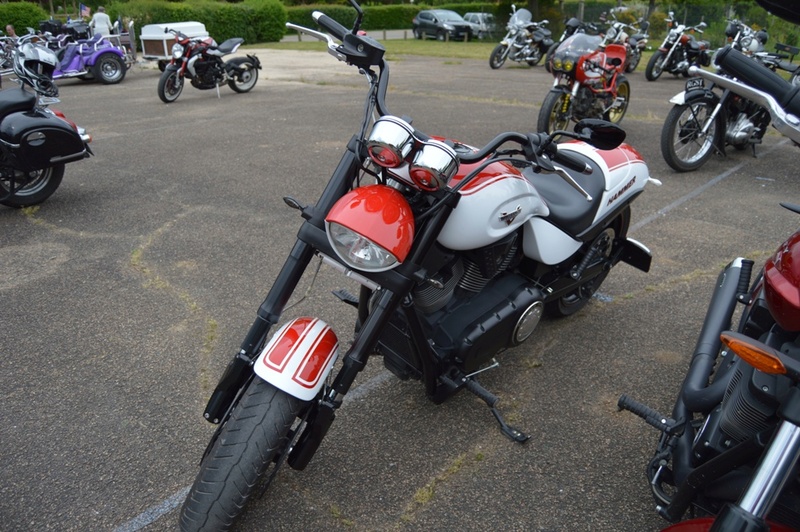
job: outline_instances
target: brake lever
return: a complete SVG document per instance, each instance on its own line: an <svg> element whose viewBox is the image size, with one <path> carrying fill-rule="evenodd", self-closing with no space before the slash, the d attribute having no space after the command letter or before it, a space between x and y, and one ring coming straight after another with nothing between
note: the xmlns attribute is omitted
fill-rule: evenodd
<svg viewBox="0 0 800 532"><path fill-rule="evenodd" d="M289 22L287 22L285 27L311 36L319 40L327 43L327 48L329 53L341 61L345 61L346 57L338 51L339 44L328 34L308 28Z"/></svg>

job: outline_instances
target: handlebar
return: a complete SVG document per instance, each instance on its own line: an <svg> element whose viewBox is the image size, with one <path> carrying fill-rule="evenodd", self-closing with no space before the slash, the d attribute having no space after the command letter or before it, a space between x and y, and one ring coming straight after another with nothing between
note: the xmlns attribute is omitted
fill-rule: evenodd
<svg viewBox="0 0 800 532"><path fill-rule="evenodd" d="M688 74L702 77L737 94L745 97L769 109L773 125L779 132L800 144L800 92L800 88L794 86L769 69L727 45L717 56L716 62L726 73L742 81L723 76L692 66Z"/></svg>
<svg viewBox="0 0 800 532"><path fill-rule="evenodd" d="M312 16L316 23L342 42L348 32L349 33L347 29L339 23L330 17L319 11L313 11Z"/></svg>

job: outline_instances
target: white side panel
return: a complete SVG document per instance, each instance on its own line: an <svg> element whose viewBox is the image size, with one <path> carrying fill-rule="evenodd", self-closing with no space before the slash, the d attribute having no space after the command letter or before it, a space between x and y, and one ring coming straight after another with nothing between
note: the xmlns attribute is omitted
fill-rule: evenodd
<svg viewBox="0 0 800 532"><path fill-rule="evenodd" d="M525 256L548 265L554 265L567 259L579 249L582 243L572 238L543 218L532 218L525 223L523 238L523 249Z"/></svg>

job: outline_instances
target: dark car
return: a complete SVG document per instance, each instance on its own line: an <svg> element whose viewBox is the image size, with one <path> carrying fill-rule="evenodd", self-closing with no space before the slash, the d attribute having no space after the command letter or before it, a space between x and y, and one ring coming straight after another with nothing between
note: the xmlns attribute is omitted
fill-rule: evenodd
<svg viewBox="0 0 800 532"><path fill-rule="evenodd" d="M428 38L435 38L439 40L467 40L472 38L472 26L467 22L457 13L450 10L437 9L433 10L422 10L413 18L412 25L414 35L417 39Z"/></svg>

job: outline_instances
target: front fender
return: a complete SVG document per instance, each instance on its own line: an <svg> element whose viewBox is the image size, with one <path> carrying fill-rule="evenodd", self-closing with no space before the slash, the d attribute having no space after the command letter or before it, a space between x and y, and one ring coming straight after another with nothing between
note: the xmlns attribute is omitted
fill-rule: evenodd
<svg viewBox="0 0 800 532"><path fill-rule="evenodd" d="M257 358L254 364L254 372L261 378L278 388L303 401L310 401L317 395L338 356L338 339L332 329L324 321L311 317L299 317L282 326L269 341Z"/></svg>
<svg viewBox="0 0 800 532"><path fill-rule="evenodd" d="M669 102L676 105L682 105L693 101L706 100L710 102L715 106L719 99L718 95L708 88L700 90L682 91L671 98Z"/></svg>

